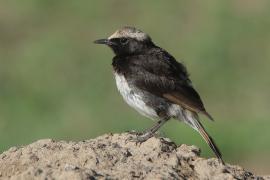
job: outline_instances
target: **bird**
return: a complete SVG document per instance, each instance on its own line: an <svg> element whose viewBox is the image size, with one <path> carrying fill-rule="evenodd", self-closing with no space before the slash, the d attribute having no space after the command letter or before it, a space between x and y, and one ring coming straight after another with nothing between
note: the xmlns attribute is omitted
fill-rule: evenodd
<svg viewBox="0 0 270 180"><path fill-rule="evenodd" d="M212 121L213 118L206 110L198 92L194 88L190 79L187 69L183 63L178 61L170 54L165 50L154 43L149 35L141 30L131 26L124 26L107 38L94 41L97 44L104 44L111 48L115 55L112 60L112 65L117 87L118 90L127 104L132 107L142 115L148 117L156 122L153 126L137 136L135 141L141 143L151 138L169 119L175 119L185 123L198 132L210 147L220 162L224 165L221 153L215 142L205 129L199 118L199 114L203 114Z"/></svg>

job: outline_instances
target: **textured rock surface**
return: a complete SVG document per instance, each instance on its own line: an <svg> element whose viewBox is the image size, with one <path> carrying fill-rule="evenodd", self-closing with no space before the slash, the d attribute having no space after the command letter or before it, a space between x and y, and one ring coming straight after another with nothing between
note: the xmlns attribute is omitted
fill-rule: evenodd
<svg viewBox="0 0 270 180"><path fill-rule="evenodd" d="M0 155L0 179L259 179L263 177L258 177L238 166L230 165L223 166L215 158L211 159L206 159L199 157L200 151L197 147L193 146L182 145L178 147L168 139L156 138L154 137L141 144L137 144L128 140L132 135L125 133L121 134L109 134L101 136L91 140L76 142L55 141L50 139L40 140L24 147L14 147L5 152ZM268 176L263 179L270 179Z"/></svg>

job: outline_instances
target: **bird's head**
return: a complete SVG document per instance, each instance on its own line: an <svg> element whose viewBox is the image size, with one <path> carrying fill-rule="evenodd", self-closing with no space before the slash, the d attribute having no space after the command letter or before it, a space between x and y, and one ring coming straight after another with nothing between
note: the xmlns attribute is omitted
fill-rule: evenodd
<svg viewBox="0 0 270 180"><path fill-rule="evenodd" d="M127 27L127 26L118 30L109 37L105 39L101 39L94 41L94 43L99 44L104 44L109 46L113 50L116 55L124 55L139 54L141 53L150 47L154 45L150 37L145 33L140 30L133 27Z"/></svg>

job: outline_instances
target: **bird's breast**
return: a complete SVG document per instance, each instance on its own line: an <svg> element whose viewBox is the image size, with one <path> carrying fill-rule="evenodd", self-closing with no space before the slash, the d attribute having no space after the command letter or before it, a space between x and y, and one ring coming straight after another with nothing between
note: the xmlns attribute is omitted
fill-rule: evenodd
<svg viewBox="0 0 270 180"><path fill-rule="evenodd" d="M126 103L132 107L136 110L141 114L152 119L157 119L158 117L158 116L154 108L146 104L144 95L143 91L140 90L135 87L130 83L127 80L124 75L120 74L119 74L115 72L114 75L115 75L116 83L117 87L119 91Z"/></svg>

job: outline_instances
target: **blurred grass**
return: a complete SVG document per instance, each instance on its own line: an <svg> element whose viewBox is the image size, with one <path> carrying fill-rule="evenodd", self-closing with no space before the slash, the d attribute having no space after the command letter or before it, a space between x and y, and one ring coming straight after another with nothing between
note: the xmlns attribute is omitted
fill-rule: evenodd
<svg viewBox="0 0 270 180"><path fill-rule="evenodd" d="M139 115L125 104L116 89L111 68L111 59L113 55L109 48L94 45L92 41L99 38L107 37L118 28L124 25L130 25L135 26L149 33L157 44L166 49L178 59L184 61L191 74L191 78L202 97L208 110L216 119L215 123L203 121L205 125L220 147L226 161L243 165L248 168L262 174L270 173L269 168L270 134L269 130L270 84L269 72L270 58L270 2L266 0L248 1L241 0L217 1L148 1L101 0L89 1L81 0L77 1L29 0L24 2L17 0L5 0L0 2L0 153L12 146L26 144L41 138L50 138L72 140L88 139L109 132L121 132L133 129L141 130L151 126L152 122ZM179 143L194 144L202 148L204 156L214 156L198 134L184 125L175 121L170 121L163 129L164 134Z"/></svg>

